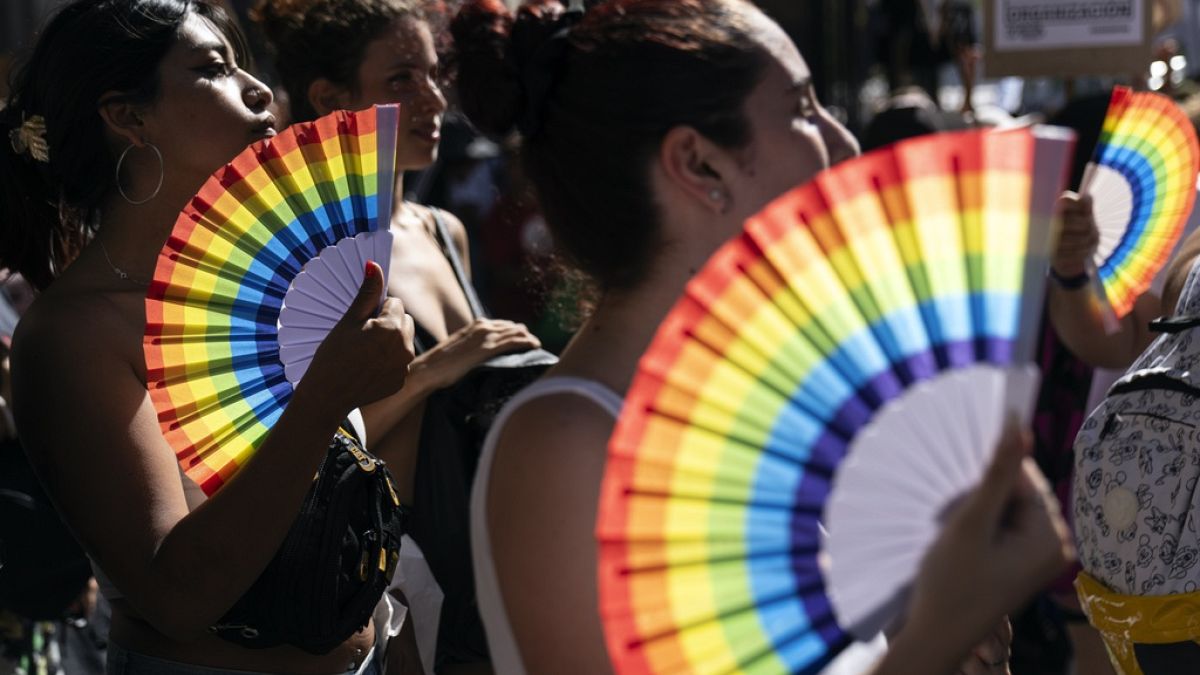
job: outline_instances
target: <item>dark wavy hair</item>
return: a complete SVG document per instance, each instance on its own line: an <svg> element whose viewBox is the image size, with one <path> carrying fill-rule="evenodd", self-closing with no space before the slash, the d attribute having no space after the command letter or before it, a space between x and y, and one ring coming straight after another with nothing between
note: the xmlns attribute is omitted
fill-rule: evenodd
<svg viewBox="0 0 1200 675"><path fill-rule="evenodd" d="M408 17L427 21L437 8L422 0L259 0L249 15L260 27L268 41L281 82L288 93L292 122L310 121L318 116L308 99L308 89L313 81L323 77L354 92L358 88L357 71L368 43L382 35L395 20Z"/></svg>
<svg viewBox="0 0 1200 675"><path fill-rule="evenodd" d="M96 209L114 186L116 159L107 142L99 107L100 96L116 90L133 103L152 103L159 94L158 65L177 39L180 26L193 13L208 21L231 42L241 63L248 57L244 39L233 21L218 7L199 0L77 0L66 5L49 20L29 54L20 61L10 81L10 95L0 114L0 251L0 266L18 271L38 288L45 288L70 263L90 237ZM43 163L9 143L9 134L35 115L44 119L50 160Z"/></svg>
<svg viewBox="0 0 1200 675"><path fill-rule="evenodd" d="M746 11L758 11L743 0L610 0L593 4L575 24L558 0L539 0L525 4L514 18L500 0L470 0L452 21L459 99L465 113L479 130L494 137L506 137L519 125L523 134L523 160L560 251L604 289L628 289L643 281L661 245L660 216L650 187L649 164L670 128L688 125L722 147L743 148L751 139L744 111L745 100L763 77L769 57L750 32ZM564 42L561 31L571 25Z"/></svg>

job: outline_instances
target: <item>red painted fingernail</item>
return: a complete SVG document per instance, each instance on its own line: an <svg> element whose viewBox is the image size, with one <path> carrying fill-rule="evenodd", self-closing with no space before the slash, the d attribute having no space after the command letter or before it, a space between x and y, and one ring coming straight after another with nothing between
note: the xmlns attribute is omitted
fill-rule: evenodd
<svg viewBox="0 0 1200 675"><path fill-rule="evenodd" d="M376 266L372 264L372 261L368 261L365 266L365 271L364 273L366 278L372 278L375 274Z"/></svg>

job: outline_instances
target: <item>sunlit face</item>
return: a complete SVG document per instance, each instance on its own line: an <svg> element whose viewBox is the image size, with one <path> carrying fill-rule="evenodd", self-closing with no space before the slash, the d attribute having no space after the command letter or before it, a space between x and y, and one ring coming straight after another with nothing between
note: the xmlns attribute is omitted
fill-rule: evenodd
<svg viewBox="0 0 1200 675"><path fill-rule="evenodd" d="M266 110L272 99L269 88L239 67L231 45L211 24L199 16L191 15L180 28L178 39L165 56L159 67L160 90L158 98L142 115L147 140L155 144L163 155L164 167L163 174L169 181L188 181L194 190L210 175L252 142L275 135L275 118Z"/></svg>
<svg viewBox="0 0 1200 675"><path fill-rule="evenodd" d="M362 109L374 104L401 103L401 109L397 161L400 169L417 169L426 167L436 159L443 113L446 109L446 101L438 85L438 60L429 27L425 22L409 18L394 20L384 34L368 43L357 73L357 95L349 105L350 109Z"/></svg>
<svg viewBox="0 0 1200 675"><path fill-rule="evenodd" d="M817 100L808 67L793 42L777 24L755 9L747 12L754 32L769 57L764 77L746 100L744 110L751 129L751 142L743 153L742 162L745 198L740 200L739 207L747 217L785 191L814 177L819 171L859 153L859 147L852 134L826 111Z"/></svg>

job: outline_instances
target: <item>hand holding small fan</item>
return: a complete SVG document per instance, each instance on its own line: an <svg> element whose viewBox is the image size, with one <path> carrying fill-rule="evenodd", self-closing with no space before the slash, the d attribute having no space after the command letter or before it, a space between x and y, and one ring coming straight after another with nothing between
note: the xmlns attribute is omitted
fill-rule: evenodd
<svg viewBox="0 0 1200 675"><path fill-rule="evenodd" d="M398 109L394 104L356 112L339 111L310 123L295 124L274 138L254 144L213 175L183 211L162 252L146 301L147 326L144 343L148 387L165 437L171 443L186 474L212 495L253 453L282 412L323 338L349 307L362 283L366 261L376 261L386 272L391 253L390 222L394 191Z"/></svg>
<svg viewBox="0 0 1200 675"><path fill-rule="evenodd" d="M1101 240L1093 259L1093 279L1109 329L1115 329L1116 321L1128 314L1137 298L1149 289L1156 274L1164 267L1176 245L1194 205L1200 161L1200 147L1193 124L1171 98L1151 92L1136 92L1120 86L1114 88L1093 159L1086 168L1079 192L1092 196L1093 209Z"/></svg>
<svg viewBox="0 0 1200 675"><path fill-rule="evenodd" d="M611 659L621 673L815 673L858 635L867 637L894 617L898 598L912 578L945 508L980 479L1008 411L1028 408L1039 379L1029 363L1043 295L1054 205L1063 186L1074 136L1065 130L1041 128L1001 132L975 131L918 138L840 164L774 202L746 224L743 234L722 247L690 282L643 357L611 441L598 518L600 603Z"/></svg>

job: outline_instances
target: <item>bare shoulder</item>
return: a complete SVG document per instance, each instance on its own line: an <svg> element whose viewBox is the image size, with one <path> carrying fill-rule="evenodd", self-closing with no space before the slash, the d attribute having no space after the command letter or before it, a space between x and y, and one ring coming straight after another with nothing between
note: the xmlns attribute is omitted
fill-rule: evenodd
<svg viewBox="0 0 1200 675"><path fill-rule="evenodd" d="M569 392L562 392L538 397L528 401L512 412L500 434L498 441L498 450L507 447L518 447L523 449L522 454L532 453L538 455L544 453L556 455L574 448L604 448L616 422L610 413L589 397Z"/></svg>
<svg viewBox="0 0 1200 675"><path fill-rule="evenodd" d="M133 320L115 302L101 296L60 293L50 290L39 297L22 317L13 338L13 366L19 370L24 365L51 365L61 369L81 369L101 361L118 359L133 365L133 359L140 354L142 325Z"/></svg>
<svg viewBox="0 0 1200 675"><path fill-rule="evenodd" d="M144 381L142 300L136 292L105 295L51 289L37 300L21 319L14 341L12 358L13 408L22 443L46 489L86 549L98 558L112 577L124 576L130 559L143 554L187 511L174 454L163 438Z"/></svg>
<svg viewBox="0 0 1200 675"><path fill-rule="evenodd" d="M34 455L38 449L64 446L56 441L83 432L106 416L123 415L130 419L146 397L141 335L144 329L129 311L136 298L127 299L127 308L103 296L56 292L52 289L39 297L21 319L13 339L12 366L14 409L26 448ZM69 414L73 425L62 425L61 420ZM104 406L95 405L102 398Z"/></svg>

